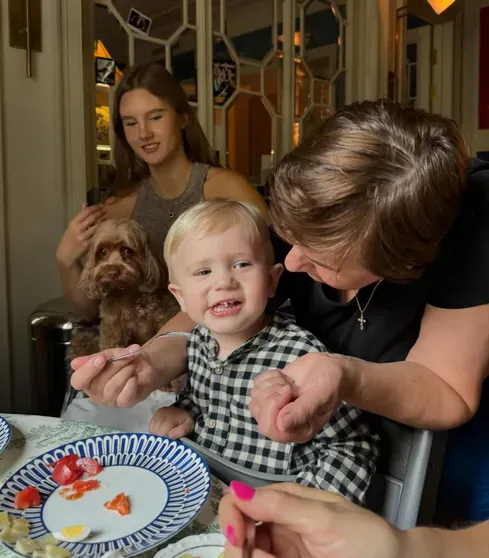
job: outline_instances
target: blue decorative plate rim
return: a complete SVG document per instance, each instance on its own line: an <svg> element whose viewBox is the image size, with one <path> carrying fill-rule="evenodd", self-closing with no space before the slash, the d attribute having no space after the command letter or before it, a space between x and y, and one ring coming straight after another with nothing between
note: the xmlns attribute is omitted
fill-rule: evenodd
<svg viewBox="0 0 489 558"><path fill-rule="evenodd" d="M0 454L5 450L10 440L11 436L11 427L7 420L4 417L0 416Z"/></svg>
<svg viewBox="0 0 489 558"><path fill-rule="evenodd" d="M146 433L111 433L92 436L61 445L34 458L25 464L10 476L0 488L0 511L7 511L11 516L27 518L30 523L30 538L37 539L49 533L43 521L43 511L46 497L51 495L59 486L51 477L52 470L47 466L67 454L76 453L82 457L98 457L104 467L126 465L131 455L139 456L144 462L144 469L152 471L160 477L167 486L168 492L168 499L165 506L159 515L149 523L134 533L111 541L70 543L60 542L59 546L65 547L78 558L94 558L112 550L123 550L124 556L128 558L156 547L173 537L193 521L207 501L211 487L211 475L206 462L197 452L180 441ZM41 506L22 510L15 510L15 493L29 485L38 487L43 502ZM15 551L13 545L2 543L10 551L21 556L23 555ZM104 451L110 442L114 451L111 453ZM138 452L127 453L127 448L132 448L131 443ZM170 480L163 474L170 472ZM134 457L129 464L134 466Z"/></svg>
<svg viewBox="0 0 489 558"><path fill-rule="evenodd" d="M210 534L192 535L172 544L157 552L154 558L174 558L185 552L200 550L205 547L222 548L222 552L224 551L225 543L225 537L220 533L208 533Z"/></svg>

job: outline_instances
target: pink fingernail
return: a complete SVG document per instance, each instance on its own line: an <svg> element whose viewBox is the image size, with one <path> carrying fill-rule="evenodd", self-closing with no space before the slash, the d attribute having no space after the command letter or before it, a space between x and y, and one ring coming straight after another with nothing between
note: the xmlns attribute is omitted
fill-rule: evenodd
<svg viewBox="0 0 489 558"><path fill-rule="evenodd" d="M255 490L250 486L244 483L237 481L231 481L230 487L237 498L241 500L247 501L251 500L254 496Z"/></svg>
<svg viewBox="0 0 489 558"><path fill-rule="evenodd" d="M98 355L98 356L94 358L93 363L94 366L99 367L103 366L105 364L105 360L103 356L102 355Z"/></svg>
<svg viewBox="0 0 489 558"><path fill-rule="evenodd" d="M225 535L227 540L233 547L237 547L237 543L235 531L234 527L231 525L227 525L226 529L225 530Z"/></svg>

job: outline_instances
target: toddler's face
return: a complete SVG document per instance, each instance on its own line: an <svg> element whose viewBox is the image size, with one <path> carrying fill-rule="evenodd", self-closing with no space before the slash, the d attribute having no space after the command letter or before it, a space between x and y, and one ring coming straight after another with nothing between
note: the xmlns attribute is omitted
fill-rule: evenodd
<svg viewBox="0 0 489 558"><path fill-rule="evenodd" d="M172 258L172 282L170 289L177 299L182 309L196 322L207 327L212 332L218 334L232 334L253 332L253 326L261 319L269 297L273 296L282 270L282 265L271 265L267 260L265 249L261 243L252 243L246 231L241 225L237 225L222 233L199 238L185 238Z"/></svg>

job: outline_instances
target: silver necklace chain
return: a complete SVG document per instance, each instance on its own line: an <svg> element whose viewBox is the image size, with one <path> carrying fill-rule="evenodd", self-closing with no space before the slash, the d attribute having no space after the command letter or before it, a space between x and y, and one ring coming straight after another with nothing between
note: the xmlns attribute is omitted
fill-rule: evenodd
<svg viewBox="0 0 489 558"><path fill-rule="evenodd" d="M358 299L358 289L355 293L355 299L360 313L360 317L356 320L359 322L361 331L364 331L367 321L364 317L364 314L368 307L377 289L384 279L382 277L377 283L372 291L368 300L364 307L362 308Z"/></svg>

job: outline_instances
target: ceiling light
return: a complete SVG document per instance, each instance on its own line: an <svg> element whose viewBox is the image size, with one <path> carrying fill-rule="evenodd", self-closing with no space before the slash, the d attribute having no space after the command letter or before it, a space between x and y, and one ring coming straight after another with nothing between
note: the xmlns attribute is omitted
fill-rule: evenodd
<svg viewBox="0 0 489 558"><path fill-rule="evenodd" d="M456 0L428 0L428 2L434 11L439 15L442 13L452 5L455 1Z"/></svg>

